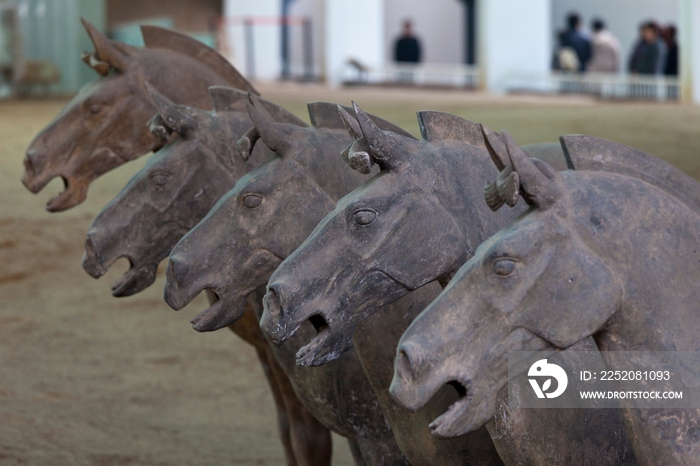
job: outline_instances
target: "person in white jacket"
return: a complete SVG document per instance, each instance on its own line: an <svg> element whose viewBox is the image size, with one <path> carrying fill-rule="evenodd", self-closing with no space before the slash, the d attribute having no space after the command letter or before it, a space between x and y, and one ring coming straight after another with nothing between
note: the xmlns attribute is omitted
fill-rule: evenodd
<svg viewBox="0 0 700 466"><path fill-rule="evenodd" d="M592 25L593 35L591 39L592 56L585 69L589 72L619 73L621 67L621 45L619 41L611 32L606 29L605 24L601 19L594 19Z"/></svg>

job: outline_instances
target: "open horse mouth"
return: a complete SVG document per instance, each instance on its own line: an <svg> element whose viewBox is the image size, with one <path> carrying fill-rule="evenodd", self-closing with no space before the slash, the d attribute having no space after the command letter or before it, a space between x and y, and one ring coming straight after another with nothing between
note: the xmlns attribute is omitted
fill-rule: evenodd
<svg viewBox="0 0 700 466"><path fill-rule="evenodd" d="M46 206L46 210L50 212L58 212L66 210L79 204L85 200L85 189L81 189L72 183L70 179L62 175L41 176L35 174L33 168L29 168L27 159L25 159L25 172L22 178L23 185L33 194L37 194L42 190L55 178L60 177L63 182L63 190L47 201Z"/></svg>
<svg viewBox="0 0 700 466"><path fill-rule="evenodd" d="M82 261L83 269L93 278L98 279L108 272L114 263L121 258L126 258L129 262L129 268L126 273L112 284L111 290L114 297L123 297L130 296L139 292L151 285L154 281L157 270L157 265L143 265L135 264L134 260L127 254L121 254L109 259L105 259L101 253L101 249L89 232L85 242L85 248Z"/></svg>
<svg viewBox="0 0 700 466"><path fill-rule="evenodd" d="M303 323L308 322L315 328L316 334L309 343L298 350L296 364L302 366L317 366L338 358L344 352L352 346L352 338L356 325L383 306L370 303L360 304L358 308L352 309L347 318L339 318L340 323L334 322L334 316L339 316L349 311L339 302L354 301L337 297L332 298L326 297L319 297L314 304L308 304L311 309L325 309L325 311L317 311L312 313L305 320L301 320L295 328L286 330L286 338L290 337ZM393 293L405 294L409 291L404 285L381 270L373 269L364 275L358 282L357 291L354 295L365 296L369 295L388 296Z"/></svg>
<svg viewBox="0 0 700 466"><path fill-rule="evenodd" d="M471 407L471 394L468 388L469 383L465 384L456 380L446 383L454 388L460 398L450 405L448 409L429 424L429 428L432 435L441 438L447 438L456 436L458 427L457 425L458 421L463 420L466 412Z"/></svg>
<svg viewBox="0 0 700 466"><path fill-rule="evenodd" d="M222 310L224 303L219 294L212 288L206 288L204 290L210 303L210 306L195 316L190 322L193 326L193 329L199 332L205 332L217 330L230 324L221 324L221 322L225 317L222 312Z"/></svg>
<svg viewBox="0 0 700 466"><path fill-rule="evenodd" d="M120 278L113 283L111 288L113 297L126 297L137 293L143 290L152 284L155 280L155 275L157 270L157 266L151 267L136 267L130 259L130 269Z"/></svg>
<svg viewBox="0 0 700 466"><path fill-rule="evenodd" d="M331 328L326 319L323 315L318 313L311 316L306 320L314 327L316 334L308 344L300 348L296 353L297 365L304 366L312 366L321 364L320 359L322 358L327 359L327 353L334 344L335 336L331 331Z"/></svg>
<svg viewBox="0 0 700 466"><path fill-rule="evenodd" d="M60 176L63 182L64 188L62 191L47 201L46 206L47 211L52 212L59 212L73 207L81 203L85 198L85 196L81 196L80 190L75 188L68 178Z"/></svg>

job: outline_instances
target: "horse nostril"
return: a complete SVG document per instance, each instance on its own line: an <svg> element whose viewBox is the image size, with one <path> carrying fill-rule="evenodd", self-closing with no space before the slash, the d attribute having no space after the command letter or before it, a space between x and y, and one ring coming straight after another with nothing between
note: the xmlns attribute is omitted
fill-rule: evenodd
<svg viewBox="0 0 700 466"><path fill-rule="evenodd" d="M95 257L96 255L94 243L90 235L91 234L88 234L85 241L85 251L87 256L90 257Z"/></svg>
<svg viewBox="0 0 700 466"><path fill-rule="evenodd" d="M264 305L268 312L273 315L278 316L280 315L282 311L279 298L277 293L274 287L269 287L268 291L265 296Z"/></svg>
<svg viewBox="0 0 700 466"><path fill-rule="evenodd" d="M411 356L411 352L409 347L405 345L400 345L397 356L396 367L398 373L402 378L407 380L415 377L414 368L413 363L416 363L415 358Z"/></svg>
<svg viewBox="0 0 700 466"><path fill-rule="evenodd" d="M83 269L94 278L100 278L106 271L98 254L98 252L90 233L88 233L85 242L85 248L82 261Z"/></svg>
<svg viewBox="0 0 700 466"><path fill-rule="evenodd" d="M34 173L35 171L33 162L31 158L31 156L28 152L25 157L23 162L25 170L28 172Z"/></svg>
<svg viewBox="0 0 700 466"><path fill-rule="evenodd" d="M189 270L187 263L183 261L179 258L174 256L169 259L166 275L167 280L174 283L180 283L184 282Z"/></svg>
<svg viewBox="0 0 700 466"><path fill-rule="evenodd" d="M188 263L180 257L172 255L168 261L168 268L165 273L166 280L176 286L186 282L190 272L190 267Z"/></svg>

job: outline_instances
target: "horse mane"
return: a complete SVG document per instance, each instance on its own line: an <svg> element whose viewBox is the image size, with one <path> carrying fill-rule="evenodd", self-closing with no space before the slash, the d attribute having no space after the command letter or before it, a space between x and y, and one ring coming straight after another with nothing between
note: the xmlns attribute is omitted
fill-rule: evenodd
<svg viewBox="0 0 700 466"><path fill-rule="evenodd" d="M450 140L462 142L485 149L486 148L483 136L479 125L473 122L448 113L435 111L419 111L417 116L421 134L424 140L431 142L431 141Z"/></svg>
<svg viewBox="0 0 700 466"><path fill-rule="evenodd" d="M214 106L215 111L220 112L229 112L238 111L248 113L246 103L249 103L249 94L241 90L225 86L210 86L209 90ZM293 124L304 127L308 126L304 121L285 109L273 103L261 98L257 99L273 118L276 122Z"/></svg>
<svg viewBox="0 0 700 466"><path fill-rule="evenodd" d="M622 144L586 135L569 135L559 137L569 168L577 170L603 171L630 176L649 183L675 197L696 212L700 213L700 183L667 162L644 152Z"/></svg>
<svg viewBox="0 0 700 466"><path fill-rule="evenodd" d="M310 118L313 127L317 128L338 129L346 130L339 113L337 104L326 102L312 102L307 105ZM382 130L392 132L415 140L416 138L406 131L390 122L374 115L370 115L372 119ZM342 106L353 118L357 118L355 111L352 107Z"/></svg>
<svg viewBox="0 0 700 466"><path fill-rule="evenodd" d="M227 60L216 51L199 41L181 33L155 26L143 25L141 29L143 38L146 48L152 49L157 48L162 48L174 51L190 57L205 65L213 70L227 81L231 86L259 95L259 93L246 78L241 75Z"/></svg>

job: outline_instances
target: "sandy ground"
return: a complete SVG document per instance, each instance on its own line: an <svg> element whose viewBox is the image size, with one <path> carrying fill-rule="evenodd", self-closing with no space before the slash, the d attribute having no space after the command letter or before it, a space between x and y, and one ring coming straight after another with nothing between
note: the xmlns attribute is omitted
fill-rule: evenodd
<svg viewBox="0 0 700 466"><path fill-rule="evenodd" d="M284 462L276 431L271 397L252 349L226 330L202 335L191 330L188 319L204 306L203 298L176 314L162 301L163 271L154 285L135 297L116 299L110 296L110 284L126 270L126 263L119 263L99 282L84 273L80 264L85 232L93 217L143 164L144 158L112 172L93 184L86 203L62 214L48 214L43 204L61 188L56 180L38 195L29 194L20 183L23 154L31 139L60 109L66 101L0 102L0 465L223 465L278 465ZM446 110L512 133L521 144L554 139L564 133L589 133L629 144L667 159L700 179L700 109L687 106L627 103L603 104L580 98L557 99L523 96L496 98L467 93L354 88L330 91L315 86L259 85L262 95L303 115L305 101L326 100L348 103L354 98L365 108L418 133L413 113L420 109ZM351 465L350 455L342 439L336 437L334 465Z"/></svg>

